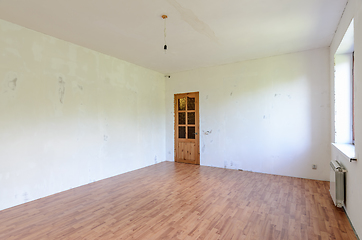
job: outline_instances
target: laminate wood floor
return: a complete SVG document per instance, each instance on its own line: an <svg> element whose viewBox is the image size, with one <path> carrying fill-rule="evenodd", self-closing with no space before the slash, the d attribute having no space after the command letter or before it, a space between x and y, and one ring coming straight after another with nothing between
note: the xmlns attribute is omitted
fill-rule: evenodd
<svg viewBox="0 0 362 240"><path fill-rule="evenodd" d="M209 167L169 162L163 162L158 164L103 180L14 207L0 212L0 239L37 239L202 239L223 239L227 240L236 239L340 239L347 240L356 238L344 212L334 206L329 195L329 182L320 181Z"/></svg>

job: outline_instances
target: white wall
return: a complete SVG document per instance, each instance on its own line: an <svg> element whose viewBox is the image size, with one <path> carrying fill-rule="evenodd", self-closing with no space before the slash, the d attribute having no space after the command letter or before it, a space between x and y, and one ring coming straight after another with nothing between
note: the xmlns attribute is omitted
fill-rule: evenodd
<svg viewBox="0 0 362 240"><path fill-rule="evenodd" d="M162 74L50 37L4 21L0 20L0 209L6 208L75 187L159 162L165 160L165 82Z"/></svg>
<svg viewBox="0 0 362 240"><path fill-rule="evenodd" d="M333 71L334 61L333 57L352 19L354 18L354 33L355 71L355 151L358 161L350 163L347 157L336 149L332 148L332 159L339 160L348 171L346 178L346 182L347 186L346 191L346 211L358 235L362 237L362 193L361 189L362 177L362 99L362 0L349 0L343 16L340 22L330 48L330 62L331 76L330 81L332 86L334 80ZM332 106L332 123L334 123L334 108ZM331 132L334 133L334 124L332 124ZM334 141L334 134L331 134L332 142ZM331 98L331 103L334 103L334 97ZM331 89L331 93L333 93L333 89Z"/></svg>
<svg viewBox="0 0 362 240"><path fill-rule="evenodd" d="M174 141L173 96L177 93L200 91L200 159L201 165L239 169L290 176L325 180L329 180L330 144L330 115L329 54L328 48L320 49L214 67L195 70L173 74L166 82L166 140L167 160L174 161ZM317 164L318 170L312 170L312 164Z"/></svg>

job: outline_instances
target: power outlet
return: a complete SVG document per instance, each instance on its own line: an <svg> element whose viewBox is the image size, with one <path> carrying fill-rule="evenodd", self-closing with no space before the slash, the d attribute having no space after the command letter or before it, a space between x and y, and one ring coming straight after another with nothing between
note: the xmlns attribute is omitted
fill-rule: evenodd
<svg viewBox="0 0 362 240"><path fill-rule="evenodd" d="M312 165L312 169L316 170L317 168L317 166L318 165L314 164Z"/></svg>

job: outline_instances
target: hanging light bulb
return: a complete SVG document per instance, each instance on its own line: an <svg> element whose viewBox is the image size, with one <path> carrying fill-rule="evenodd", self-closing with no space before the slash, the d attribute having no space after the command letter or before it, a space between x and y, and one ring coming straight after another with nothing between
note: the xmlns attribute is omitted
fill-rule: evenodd
<svg viewBox="0 0 362 240"><path fill-rule="evenodd" d="M166 36L166 20L168 16L166 15L162 15L162 17L164 21L164 53L166 54L167 49Z"/></svg>

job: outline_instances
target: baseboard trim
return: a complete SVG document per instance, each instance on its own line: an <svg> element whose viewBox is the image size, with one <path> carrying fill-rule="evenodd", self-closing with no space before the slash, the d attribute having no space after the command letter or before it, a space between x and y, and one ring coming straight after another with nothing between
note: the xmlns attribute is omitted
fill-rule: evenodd
<svg viewBox="0 0 362 240"><path fill-rule="evenodd" d="M360 239L351 221L347 212L345 208L345 206L343 206L343 209L346 215L353 230L357 238L357 240L361 240Z"/></svg>

